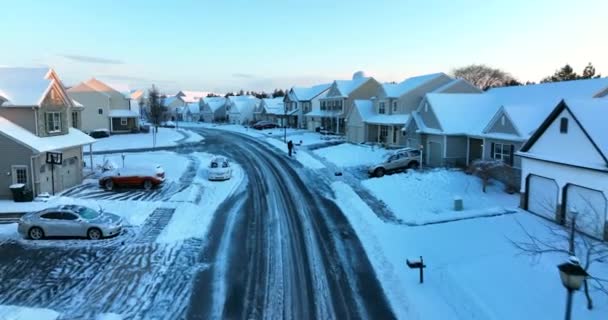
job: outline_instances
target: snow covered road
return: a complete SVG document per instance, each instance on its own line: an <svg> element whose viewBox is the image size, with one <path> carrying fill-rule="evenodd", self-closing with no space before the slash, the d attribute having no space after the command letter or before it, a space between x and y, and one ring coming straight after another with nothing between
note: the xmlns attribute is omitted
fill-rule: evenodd
<svg viewBox="0 0 608 320"><path fill-rule="evenodd" d="M210 228L208 240L198 263L211 266L201 271L196 278L187 318L194 319L228 318L267 319L334 319L367 318L390 319L395 317L361 245L343 214L335 204L321 195L318 189L327 188L322 181L310 181L310 175L301 174L301 165L263 143L245 136L226 132L207 131L202 133L211 149L206 152L225 154L240 164L247 174L249 183L246 189L234 195L220 207Z"/></svg>

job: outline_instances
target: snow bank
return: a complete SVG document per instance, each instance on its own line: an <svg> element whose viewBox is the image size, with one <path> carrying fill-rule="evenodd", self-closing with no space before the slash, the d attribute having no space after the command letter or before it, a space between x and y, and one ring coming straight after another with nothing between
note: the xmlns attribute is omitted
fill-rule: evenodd
<svg viewBox="0 0 608 320"><path fill-rule="evenodd" d="M21 238L17 230L18 224L16 223L11 223L7 224L0 224L0 243L1 243L8 240L16 240ZM0 315L2 314L1 311L1 306L0 309ZM0 317L1 320L3 318L1 317Z"/></svg>
<svg viewBox="0 0 608 320"><path fill-rule="evenodd" d="M321 169L326 167L322 163L303 150L298 151L298 147L296 145L295 148L296 152L293 156L294 158L305 166L312 169ZM273 138L267 138L266 141L267 142L287 155L288 151L287 144L280 140Z"/></svg>
<svg viewBox="0 0 608 320"><path fill-rule="evenodd" d="M60 314L54 310L41 308L33 308L17 306L4 305L0 305L0 319L13 320L27 320L31 319L42 320L53 320L58 318Z"/></svg>
<svg viewBox="0 0 608 320"><path fill-rule="evenodd" d="M338 166L343 167L368 166L382 162L384 158L391 151L380 148L373 148L369 146L357 145L347 143L320 149L313 151L318 155L324 158L330 162Z"/></svg>
<svg viewBox="0 0 608 320"><path fill-rule="evenodd" d="M509 215L414 227L383 223L349 186L341 182L334 182L332 186L338 204L349 220L361 241L398 318L405 319L556 319L562 318L565 307L565 291L562 286L556 266L567 259L566 255L548 254L536 259L524 256L508 240L523 241L526 237L520 226L543 239L552 239L548 226L553 224L523 211ZM585 298L579 293L574 300L573 319L602 320L608 312L608 297L595 293L595 310L586 310ZM406 259L416 260L422 255L426 264L424 284L418 284L418 270L411 270L405 266ZM591 273L600 278L608 277L608 268L605 263L592 266ZM567 243L557 244L567 248Z"/></svg>
<svg viewBox="0 0 608 320"><path fill-rule="evenodd" d="M203 140L203 137L189 130L159 127L156 137L156 143L154 146L153 128L147 133L119 134L112 135L106 138L97 139L97 141L93 146L93 151L103 151L122 150L146 148L176 146L180 140L184 139L184 134L188 137L182 142L198 142ZM84 147L84 152L88 152L88 147Z"/></svg>
<svg viewBox="0 0 608 320"><path fill-rule="evenodd" d="M511 195L504 192L504 187L501 183L497 182L487 187L487 192L483 194L481 180L475 176L467 175L461 171L441 169L422 172L410 170L405 173L389 175L379 178L374 178L362 181L362 185L369 190L375 197L384 202L397 217L408 223L418 224L483 215L494 214L517 208L519 204L519 195ZM464 211L453 211L453 202L456 197L460 197L464 204Z"/></svg>
<svg viewBox="0 0 608 320"><path fill-rule="evenodd" d="M96 316L95 320L121 320L124 318L120 315L115 313L104 313Z"/></svg>

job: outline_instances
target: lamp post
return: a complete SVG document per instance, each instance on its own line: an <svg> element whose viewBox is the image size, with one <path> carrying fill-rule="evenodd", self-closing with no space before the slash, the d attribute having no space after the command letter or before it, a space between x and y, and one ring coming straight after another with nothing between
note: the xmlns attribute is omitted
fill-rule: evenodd
<svg viewBox="0 0 608 320"><path fill-rule="evenodd" d="M566 309L565 320L571 320L572 302L573 292L579 290L584 280L588 277L588 273L582 268L578 259L574 256L570 256L567 262L559 265L558 266L562 283L567 290L567 296Z"/></svg>
<svg viewBox="0 0 608 320"><path fill-rule="evenodd" d="M284 113L283 124L282 122L284 129L284 143L287 143L286 138L286 134L287 128L286 124L287 112L287 105L288 104L284 103Z"/></svg>

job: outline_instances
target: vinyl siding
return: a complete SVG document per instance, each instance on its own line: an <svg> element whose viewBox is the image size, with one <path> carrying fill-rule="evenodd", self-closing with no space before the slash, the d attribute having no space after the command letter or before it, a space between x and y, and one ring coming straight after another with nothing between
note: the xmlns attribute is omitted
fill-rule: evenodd
<svg viewBox="0 0 608 320"><path fill-rule="evenodd" d="M89 132L96 129L110 129L109 122L109 98L104 94L94 91L80 91L76 92L68 91L68 95L73 99L81 103L84 107L81 114L82 121L81 124L81 130L85 132ZM99 114L99 109L102 109L102 114Z"/></svg>
<svg viewBox="0 0 608 320"><path fill-rule="evenodd" d="M419 113L424 123L427 127L437 129L441 129L437 118L434 113L432 109L432 106L429 105L427 111L425 111L424 105L422 108L420 112Z"/></svg>
<svg viewBox="0 0 608 320"><path fill-rule="evenodd" d="M449 166L453 166L464 167L466 164L467 140L467 136L447 136L446 139L447 143L446 146L446 150L445 161Z"/></svg>
<svg viewBox="0 0 608 320"><path fill-rule="evenodd" d="M30 160L33 153L30 149L0 134L0 150L2 150L3 155L0 159L0 198L11 198L12 196L9 186L13 183L12 170L11 166L16 165L22 165L27 167L28 175L28 184L31 189L32 177Z"/></svg>
<svg viewBox="0 0 608 320"><path fill-rule="evenodd" d="M488 128L488 133L502 133L509 134L518 135L517 131L512 123L509 119L505 114L501 112L496 119L496 120L490 128ZM504 118L504 125L503 122L503 116Z"/></svg>
<svg viewBox="0 0 608 320"><path fill-rule="evenodd" d="M35 134L36 132L36 113L33 107L0 107L0 115L6 119L22 127Z"/></svg>

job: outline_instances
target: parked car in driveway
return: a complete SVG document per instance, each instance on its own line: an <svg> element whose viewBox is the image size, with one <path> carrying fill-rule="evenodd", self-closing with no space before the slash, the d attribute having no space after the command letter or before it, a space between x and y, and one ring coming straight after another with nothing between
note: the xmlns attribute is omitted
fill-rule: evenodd
<svg viewBox="0 0 608 320"><path fill-rule="evenodd" d="M231 178L232 174L232 169L229 162L227 158L223 157L214 157L211 161L208 170L208 179L212 181L216 181L227 180Z"/></svg>
<svg viewBox="0 0 608 320"><path fill-rule="evenodd" d="M64 205L45 209L40 211L28 213L21 217L18 223L18 231L23 237L35 240L39 240L48 237L75 237L86 238L94 240L117 235L122 231L123 223L122 218L114 214L92 209L84 206L76 205Z"/></svg>
<svg viewBox="0 0 608 320"><path fill-rule="evenodd" d="M161 166L149 167L151 168L141 167L133 167L112 169L104 172L99 180L99 186L109 191L110 191L117 187L143 187L146 191L159 186L165 181L165 174L164 170Z"/></svg>
<svg viewBox="0 0 608 320"><path fill-rule="evenodd" d="M279 127L276 123L270 122L271 121L261 120L263 121L259 121L252 125L252 128L257 129L255 130L271 129Z"/></svg>
<svg viewBox="0 0 608 320"><path fill-rule="evenodd" d="M105 138L110 136L110 131L107 129L97 129L93 130L88 134L92 137L97 139L100 138Z"/></svg>
<svg viewBox="0 0 608 320"><path fill-rule="evenodd" d="M176 128L176 123L172 121L167 121L165 122L161 122L160 126L166 128Z"/></svg>
<svg viewBox="0 0 608 320"><path fill-rule="evenodd" d="M420 165L420 160L421 154L420 150L412 148L403 148L405 149L400 149L388 154L383 162L369 167L368 172L370 176L375 177L381 177L385 174L390 172L401 171L406 170L412 168L418 168Z"/></svg>

